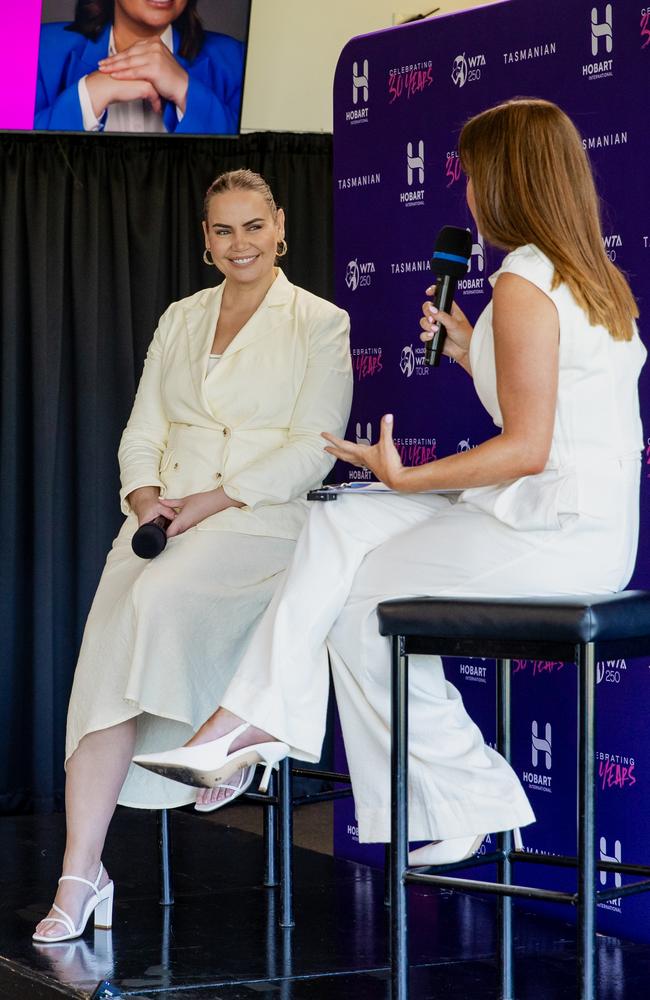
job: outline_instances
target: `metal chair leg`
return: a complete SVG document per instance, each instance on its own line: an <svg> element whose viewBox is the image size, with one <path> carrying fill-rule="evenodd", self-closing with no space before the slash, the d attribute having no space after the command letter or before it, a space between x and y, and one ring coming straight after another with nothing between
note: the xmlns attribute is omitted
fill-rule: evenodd
<svg viewBox="0 0 650 1000"><path fill-rule="evenodd" d="M596 692L596 671L595 648L592 642L576 646L576 662L578 678L578 801L579 805L577 854L578 862L578 993L580 1000L596 1000L596 974L595 951L596 909L595 808L595 738L596 716L595 708Z"/></svg>
<svg viewBox="0 0 650 1000"><path fill-rule="evenodd" d="M513 901L511 896L498 896L498 948L501 995L501 1000L514 1000L513 917ZM511 759L511 660L502 659L496 661L497 679L497 750L509 763ZM505 885L512 884L512 867L509 857L512 846L512 835L510 831L500 832L497 839L499 850L503 852L503 859L498 862L497 869L498 881Z"/></svg>
<svg viewBox="0 0 650 1000"><path fill-rule="evenodd" d="M280 891L281 895L280 922L280 927L290 927L294 925L293 912L293 877L292 854L293 833L292 798L292 782L291 767L289 758L285 758L279 765L279 811L280 873Z"/></svg>
<svg viewBox="0 0 650 1000"><path fill-rule="evenodd" d="M396 635L392 642L391 712L391 954L391 1000L408 1000L408 983L409 977L408 954L407 892L403 876L408 862L408 659L404 652L404 638Z"/></svg>
<svg viewBox="0 0 650 1000"><path fill-rule="evenodd" d="M277 806L273 803L263 804L263 834L265 858L264 875L263 883L265 887L274 887L279 884L278 871ZM275 773L271 773L268 790L269 797L275 797L277 789L277 783Z"/></svg>
<svg viewBox="0 0 650 1000"><path fill-rule="evenodd" d="M171 834L170 815L167 809L158 810L157 820L158 824L158 839L160 859L160 877L161 895L160 904L165 907L174 904L173 879L171 860Z"/></svg>

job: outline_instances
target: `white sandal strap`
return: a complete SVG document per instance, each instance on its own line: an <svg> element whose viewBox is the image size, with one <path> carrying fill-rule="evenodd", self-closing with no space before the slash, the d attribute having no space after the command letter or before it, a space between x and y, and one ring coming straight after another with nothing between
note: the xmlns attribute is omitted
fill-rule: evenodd
<svg viewBox="0 0 650 1000"><path fill-rule="evenodd" d="M99 871L94 883L82 877L71 875L64 875L59 878L59 884L64 881L75 881L86 885L92 889L96 896L100 895L98 885L101 879L104 870L103 865L100 861Z"/></svg>
<svg viewBox="0 0 650 1000"><path fill-rule="evenodd" d="M59 918L48 918L55 922L63 923L69 933L73 934L76 930L72 920L69 915L56 904L54 903L51 909L53 909L62 916Z"/></svg>

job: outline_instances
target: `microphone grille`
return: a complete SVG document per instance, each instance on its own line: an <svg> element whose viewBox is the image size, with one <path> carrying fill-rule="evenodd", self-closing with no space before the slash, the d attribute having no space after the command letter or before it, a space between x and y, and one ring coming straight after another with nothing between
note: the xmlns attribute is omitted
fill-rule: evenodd
<svg viewBox="0 0 650 1000"><path fill-rule="evenodd" d="M473 240L470 230L452 226L443 226L437 237L431 262L431 268L434 273L454 277L461 277L467 272L471 256Z"/></svg>

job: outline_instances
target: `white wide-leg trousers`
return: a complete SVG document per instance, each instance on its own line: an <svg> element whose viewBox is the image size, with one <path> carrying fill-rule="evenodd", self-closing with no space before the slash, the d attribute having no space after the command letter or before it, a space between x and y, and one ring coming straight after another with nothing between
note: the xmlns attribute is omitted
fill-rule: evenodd
<svg viewBox="0 0 650 1000"><path fill-rule="evenodd" d="M554 531L518 531L470 505L431 494L407 495L341 496L334 502L316 504L296 546L294 556L221 702L224 707L290 745L293 758L318 761L324 733L329 681L329 655L353 788L361 843L390 840L390 641L378 633L376 605L387 598L428 595L489 596L563 595L617 590L627 569L621 565L623 538L611 537L602 545L602 522L575 516ZM439 657L410 657L409 818L411 840L443 839L512 828L534 822L534 815L516 775L502 757L489 747L464 708L459 692L446 681Z"/></svg>

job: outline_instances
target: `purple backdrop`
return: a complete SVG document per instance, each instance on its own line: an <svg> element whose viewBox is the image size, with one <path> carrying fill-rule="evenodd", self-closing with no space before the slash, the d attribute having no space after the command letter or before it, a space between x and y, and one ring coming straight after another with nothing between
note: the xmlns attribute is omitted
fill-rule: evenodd
<svg viewBox="0 0 650 1000"><path fill-rule="evenodd" d="M374 441L383 412L396 413L396 439L406 463L415 464L470 448L495 432L463 371L445 359L439 369L424 368L418 323L435 235L443 224L472 226L456 151L459 128L467 117L501 100L518 95L543 97L558 102L575 120L592 161L603 200L605 244L609 254L629 275L643 315L650 302L650 218L647 165L650 160L650 130L647 123L650 70L650 6L631 0L508 0L502 3L353 39L340 56L335 83L336 300L350 312L356 386L349 436ZM528 790L539 821L525 832L526 849L540 853L575 852L575 669L570 664L521 662L514 667L514 765ZM598 836L602 856L647 861L646 834L650 821L646 779L650 769L650 739L642 706L650 695L649 661L633 660L598 664ZM494 738L494 662L447 660L446 671L489 741ZM461 285L458 302L473 321L489 299L488 275L497 268L500 256L486 246L475 228L471 270ZM650 940L650 895L602 904L598 915L602 930ZM650 586L650 420L650 366L646 366L641 386L647 444L642 495L642 531L637 568L631 586ZM344 801L336 805L335 847L338 855L381 864L383 850L358 845L352 804ZM571 874L530 867L520 873L538 884L569 886ZM341 476L365 478L364 471L341 469ZM339 740L339 764L345 763Z"/></svg>

